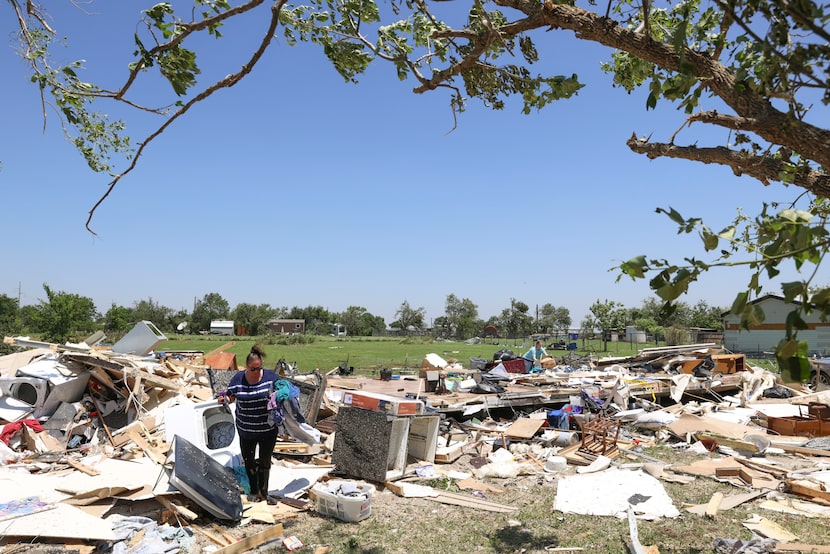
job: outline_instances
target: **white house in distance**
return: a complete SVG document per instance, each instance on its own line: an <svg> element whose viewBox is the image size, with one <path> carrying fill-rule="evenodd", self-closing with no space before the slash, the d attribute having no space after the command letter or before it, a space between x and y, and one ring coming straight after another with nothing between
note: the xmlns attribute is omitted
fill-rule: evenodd
<svg viewBox="0 0 830 554"><path fill-rule="evenodd" d="M785 336L787 316L800 302L787 302L781 295L767 294L749 302L754 305L760 305L765 315L765 322L746 331L740 328L740 318L727 312L723 314L724 324L724 347L730 351L748 353L773 352L778 344ZM819 314L814 313L801 315L808 325L808 329L798 331L798 340L807 340L809 352L824 355L830 352L830 322L821 322Z"/></svg>
<svg viewBox="0 0 830 554"><path fill-rule="evenodd" d="M234 336L234 321L230 320L212 320L210 326L210 334L223 335Z"/></svg>

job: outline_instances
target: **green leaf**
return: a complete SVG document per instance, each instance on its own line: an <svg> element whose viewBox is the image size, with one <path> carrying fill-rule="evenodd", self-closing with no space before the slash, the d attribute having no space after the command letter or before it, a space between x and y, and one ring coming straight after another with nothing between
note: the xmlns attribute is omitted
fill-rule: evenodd
<svg viewBox="0 0 830 554"><path fill-rule="evenodd" d="M744 291L737 294L730 309L731 313L736 315L741 314L744 310L747 304L748 298L748 292Z"/></svg>
<svg viewBox="0 0 830 554"><path fill-rule="evenodd" d="M803 294L809 292L805 290L805 283L798 281L794 282L782 283L781 287L784 296L787 302L791 302Z"/></svg>
<svg viewBox="0 0 830 554"><path fill-rule="evenodd" d="M716 249L718 245L719 241L719 235L715 234L708 230L704 230L702 233L702 237L704 245L705 251L710 251Z"/></svg>
<svg viewBox="0 0 830 554"><path fill-rule="evenodd" d="M620 268L623 273L630 276L633 279L645 277L645 269L647 265L645 256L637 256L621 264Z"/></svg>
<svg viewBox="0 0 830 554"><path fill-rule="evenodd" d="M657 208L656 211L658 213L663 213L667 215L673 221L679 225L685 226L687 222L686 221L681 214L674 209L670 207L668 211L662 208Z"/></svg>

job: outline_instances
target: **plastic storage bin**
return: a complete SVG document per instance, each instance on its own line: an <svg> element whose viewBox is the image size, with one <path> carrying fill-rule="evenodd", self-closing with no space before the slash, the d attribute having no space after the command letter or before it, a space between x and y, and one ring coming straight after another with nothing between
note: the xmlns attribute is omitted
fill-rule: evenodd
<svg viewBox="0 0 830 554"><path fill-rule="evenodd" d="M321 514L335 517L346 522L357 522L367 518L371 513L371 497L374 493L375 489L373 485L361 482L334 480L330 480L325 483L317 483L312 488L316 497L317 511Z"/></svg>

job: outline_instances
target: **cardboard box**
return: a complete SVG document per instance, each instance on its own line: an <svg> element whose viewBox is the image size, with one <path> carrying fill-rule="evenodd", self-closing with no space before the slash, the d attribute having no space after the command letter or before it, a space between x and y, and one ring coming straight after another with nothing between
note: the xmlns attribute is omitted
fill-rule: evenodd
<svg viewBox="0 0 830 554"><path fill-rule="evenodd" d="M345 391L343 397L342 401L344 405L382 412L392 415L401 416L422 414L423 408L423 403L419 400L409 400L409 399L365 391Z"/></svg>

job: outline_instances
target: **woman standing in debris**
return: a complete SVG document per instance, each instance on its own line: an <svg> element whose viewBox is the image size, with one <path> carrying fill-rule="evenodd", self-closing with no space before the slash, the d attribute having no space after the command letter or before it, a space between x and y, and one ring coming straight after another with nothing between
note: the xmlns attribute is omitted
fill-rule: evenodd
<svg viewBox="0 0 830 554"><path fill-rule="evenodd" d="M268 487L271 458L278 434L278 428L269 422L267 408L269 395L274 390L274 383L278 378L275 371L263 369L264 350L255 343L246 359L246 368L234 375L229 382L227 392L228 402L236 401L236 424L243 461L250 485L249 500L265 500L270 504L275 504L277 500L268 495Z"/></svg>

